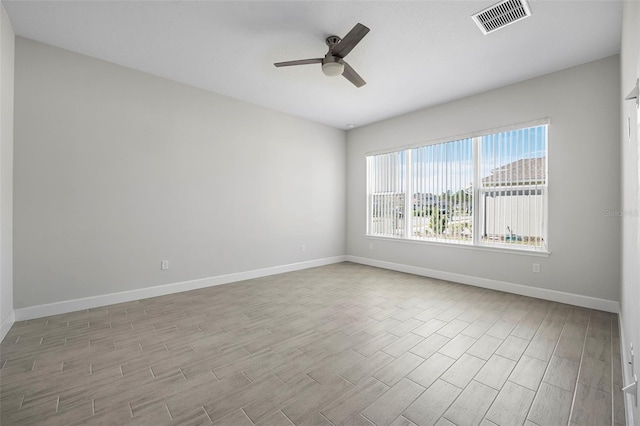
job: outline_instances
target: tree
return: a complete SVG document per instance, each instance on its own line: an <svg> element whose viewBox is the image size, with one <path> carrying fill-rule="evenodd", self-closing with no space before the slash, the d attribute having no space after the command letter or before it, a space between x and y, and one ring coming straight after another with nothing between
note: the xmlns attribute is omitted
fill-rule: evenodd
<svg viewBox="0 0 640 426"><path fill-rule="evenodd" d="M430 226L434 233L439 234L443 233L447 227L448 219L447 214L441 210L440 206L433 206L431 210Z"/></svg>

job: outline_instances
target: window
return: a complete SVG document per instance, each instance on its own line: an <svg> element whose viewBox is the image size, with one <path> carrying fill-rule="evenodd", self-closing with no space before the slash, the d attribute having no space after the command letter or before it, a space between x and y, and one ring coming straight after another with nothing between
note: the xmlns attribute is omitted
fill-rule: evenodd
<svg viewBox="0 0 640 426"><path fill-rule="evenodd" d="M546 227L547 177L547 124L533 126L386 153L367 157L367 235L458 244L543 251L547 249Z"/></svg>

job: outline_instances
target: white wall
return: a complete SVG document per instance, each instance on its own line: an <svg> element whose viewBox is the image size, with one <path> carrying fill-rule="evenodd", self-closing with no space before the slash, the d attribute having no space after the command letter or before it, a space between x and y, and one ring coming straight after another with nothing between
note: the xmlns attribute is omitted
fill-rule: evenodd
<svg viewBox="0 0 640 426"><path fill-rule="evenodd" d="M622 225L622 272L621 303L622 349L625 360L629 360L629 343L634 344L636 354L635 359L640 360L640 227L638 223L640 219L640 164L639 160L640 148L638 143L640 126L639 114L633 101L622 101L622 135L621 139L622 155L622 210L625 214L621 217ZM627 96L632 89L640 73L640 9L640 3L633 1L623 2L623 22L621 56L621 99ZM635 419L635 425L640 425L640 410L631 403L631 397L627 397L627 417ZM625 383L629 383L632 376L630 369L623 362L623 368ZM640 376L640 361L636 361L634 373Z"/></svg>
<svg viewBox="0 0 640 426"><path fill-rule="evenodd" d="M15 309L71 299L87 297L344 255L345 249L345 207L346 139L345 132L26 39L16 37L15 118L14 277ZM168 258L170 270L160 271L160 261Z"/></svg>
<svg viewBox="0 0 640 426"><path fill-rule="evenodd" d="M620 268L620 218L606 216L604 211L620 209L619 90L619 56L607 58L392 119L349 131L347 141L348 255L483 279L558 291L612 301L606 306L616 306L619 296ZM540 119L549 116L549 201L548 238L551 255L547 258L477 250L448 246L365 238L365 157L367 153ZM541 264L541 274L532 273L533 262Z"/></svg>
<svg viewBox="0 0 640 426"><path fill-rule="evenodd" d="M0 4L0 342L13 323L13 254L12 243L13 221L13 118L14 86L14 42L15 38L9 18L5 11L4 6Z"/></svg>

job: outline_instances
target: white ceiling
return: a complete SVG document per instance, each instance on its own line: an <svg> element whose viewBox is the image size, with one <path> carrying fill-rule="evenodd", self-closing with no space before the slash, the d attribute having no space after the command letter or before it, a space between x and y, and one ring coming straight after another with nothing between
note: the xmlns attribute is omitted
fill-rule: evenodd
<svg viewBox="0 0 640 426"><path fill-rule="evenodd" d="M549 1L530 0L531 17L485 36L475 25L470 16L497 1L335 1L3 1L16 34L39 41L343 129L349 124L359 126L618 53L620 49L621 21L621 4L618 0L598 1L567 0ZM372 30L346 59L368 84L358 89L342 77L323 76L319 64L275 69L274 62L323 56L326 52L325 38L330 35L344 36L359 21Z"/></svg>

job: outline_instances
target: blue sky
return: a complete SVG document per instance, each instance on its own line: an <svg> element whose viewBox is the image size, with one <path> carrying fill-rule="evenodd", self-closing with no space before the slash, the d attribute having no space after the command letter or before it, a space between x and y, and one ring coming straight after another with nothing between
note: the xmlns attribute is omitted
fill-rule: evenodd
<svg viewBox="0 0 640 426"><path fill-rule="evenodd" d="M412 149L413 192L440 194L448 190L455 192L470 186L473 178L473 139L463 139L461 140ZM480 176L484 177L491 174L491 170L521 159L545 157L547 148L547 126L543 125L484 136L480 140ZM373 182L373 192L399 192L404 190L405 170L404 162L406 155L404 151L371 157L375 165L387 165L388 174L378 176L378 180ZM431 176L434 178L423 178L419 176Z"/></svg>

